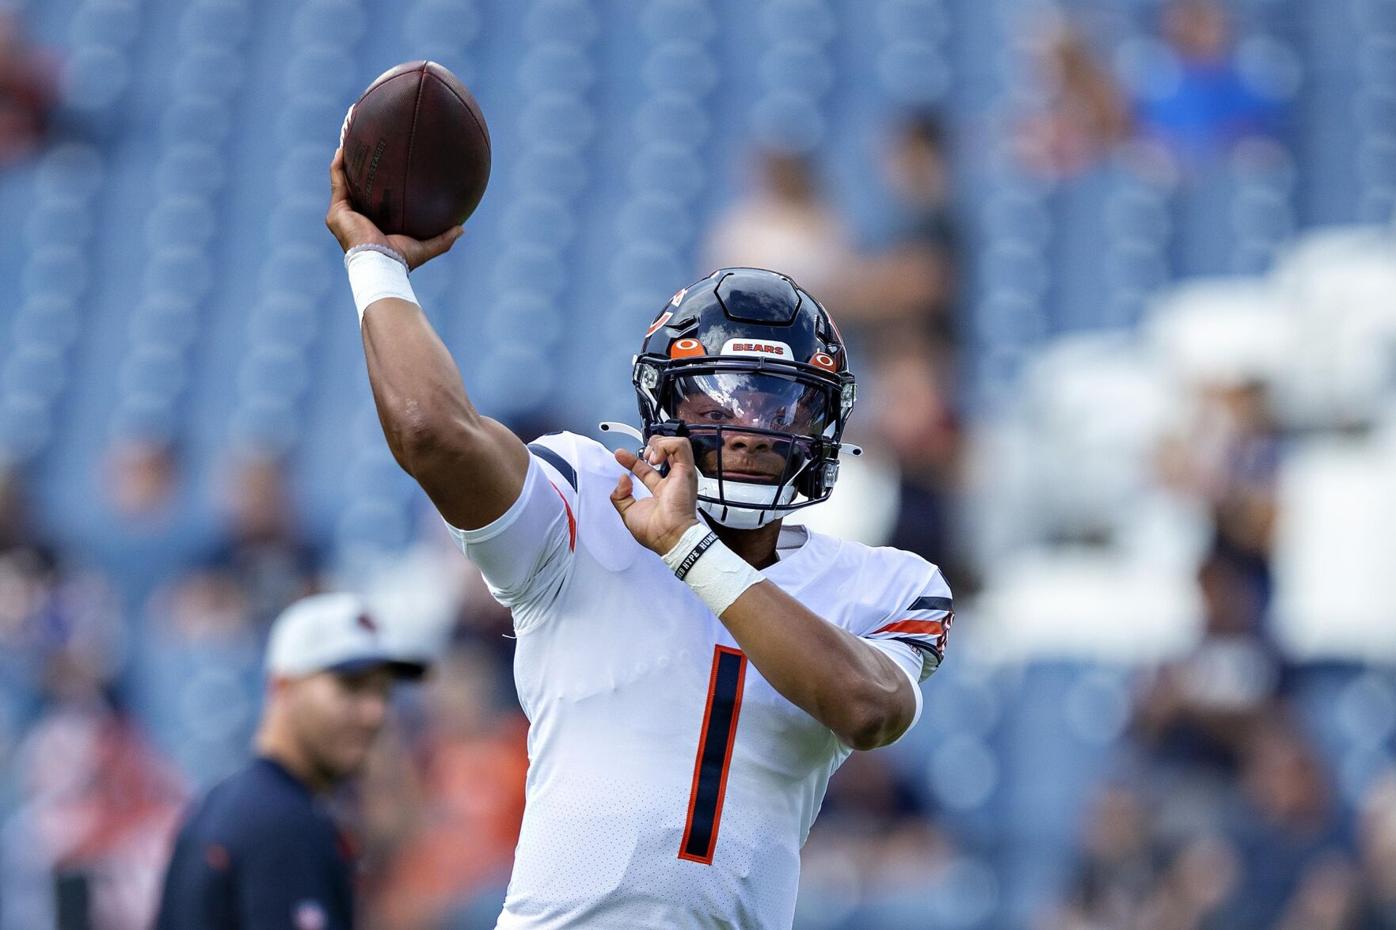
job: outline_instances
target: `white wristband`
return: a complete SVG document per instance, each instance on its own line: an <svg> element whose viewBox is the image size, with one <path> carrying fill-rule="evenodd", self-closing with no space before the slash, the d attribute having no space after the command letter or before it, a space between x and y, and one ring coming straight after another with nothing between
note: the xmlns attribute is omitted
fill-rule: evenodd
<svg viewBox="0 0 1396 930"><path fill-rule="evenodd" d="M396 298L419 304L408 279L406 263L378 246L354 246L345 255L345 265L361 325L367 307L376 301L387 298Z"/></svg>
<svg viewBox="0 0 1396 930"><path fill-rule="evenodd" d="M699 523L687 530L673 548L661 557L678 578L688 584L716 616L720 616L748 588L764 579L763 575L725 546L706 525Z"/></svg>

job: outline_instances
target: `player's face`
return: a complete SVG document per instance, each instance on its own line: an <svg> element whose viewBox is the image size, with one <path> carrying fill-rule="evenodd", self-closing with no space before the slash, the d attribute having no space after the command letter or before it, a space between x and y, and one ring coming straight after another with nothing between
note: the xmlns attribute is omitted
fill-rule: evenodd
<svg viewBox="0 0 1396 930"><path fill-rule="evenodd" d="M767 375L737 374L714 374L681 378L676 386L676 416L692 426L723 427L720 443L704 438L701 431L694 433L694 453L699 470L711 477L718 476L718 458L721 454L721 475L726 479L754 483L778 483L790 462L790 440L754 430L767 430L795 437L817 437L824 427L820 391L798 382Z"/></svg>
<svg viewBox="0 0 1396 930"><path fill-rule="evenodd" d="M297 681L292 687L291 708L297 737L307 757L328 781L336 781L353 774L362 766L385 720L393 677L387 668L378 668L354 673L323 672Z"/></svg>

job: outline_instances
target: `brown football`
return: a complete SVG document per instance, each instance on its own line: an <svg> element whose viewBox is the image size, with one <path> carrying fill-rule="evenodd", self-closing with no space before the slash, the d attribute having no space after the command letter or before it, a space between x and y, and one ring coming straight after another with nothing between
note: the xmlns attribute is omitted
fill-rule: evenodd
<svg viewBox="0 0 1396 930"><path fill-rule="evenodd" d="M418 239L427 239L465 221L479 205L491 172L491 146L486 122L473 95L448 69L433 61L414 61L399 65L382 74L366 89L347 115L342 140L349 195L355 209L369 217L384 233L399 233Z"/></svg>

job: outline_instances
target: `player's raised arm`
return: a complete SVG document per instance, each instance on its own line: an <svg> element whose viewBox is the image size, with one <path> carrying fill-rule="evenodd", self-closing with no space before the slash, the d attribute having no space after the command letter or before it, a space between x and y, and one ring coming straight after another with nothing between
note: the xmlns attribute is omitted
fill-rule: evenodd
<svg viewBox="0 0 1396 930"><path fill-rule="evenodd" d="M325 222L349 257L350 277L361 319L363 344L375 402L388 445L399 464L416 479L446 520L460 529L473 529L487 525L506 512L519 495L528 469L528 452L522 441L502 424L479 413L468 398L457 367L412 294L406 272L449 250L463 230L457 226L425 242L400 235L386 235L350 204L341 151L337 151L330 167L331 201Z"/></svg>

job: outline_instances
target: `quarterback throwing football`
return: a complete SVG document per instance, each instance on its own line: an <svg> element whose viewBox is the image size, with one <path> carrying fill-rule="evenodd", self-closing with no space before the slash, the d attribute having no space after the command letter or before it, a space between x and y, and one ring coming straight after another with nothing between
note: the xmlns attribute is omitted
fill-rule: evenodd
<svg viewBox="0 0 1396 930"><path fill-rule="evenodd" d="M780 523L787 512L828 498L837 476L841 436L856 395L839 334L823 307L787 277L759 269L723 269L677 293L650 324L632 373L642 420L639 452L614 452L585 436L558 432L528 444L474 408L451 358L414 298L406 272L452 247L460 229L424 242L384 234L351 207L337 153L327 224L345 250L375 402L391 452L430 497L499 600L511 608L517 639L514 667L519 700L530 721L526 811L499 930L732 928L766 930L792 926L802 847L833 772L853 752L893 743L917 720L921 707L920 683L939 665L952 615L950 592L938 568L907 552L867 547Z"/></svg>

